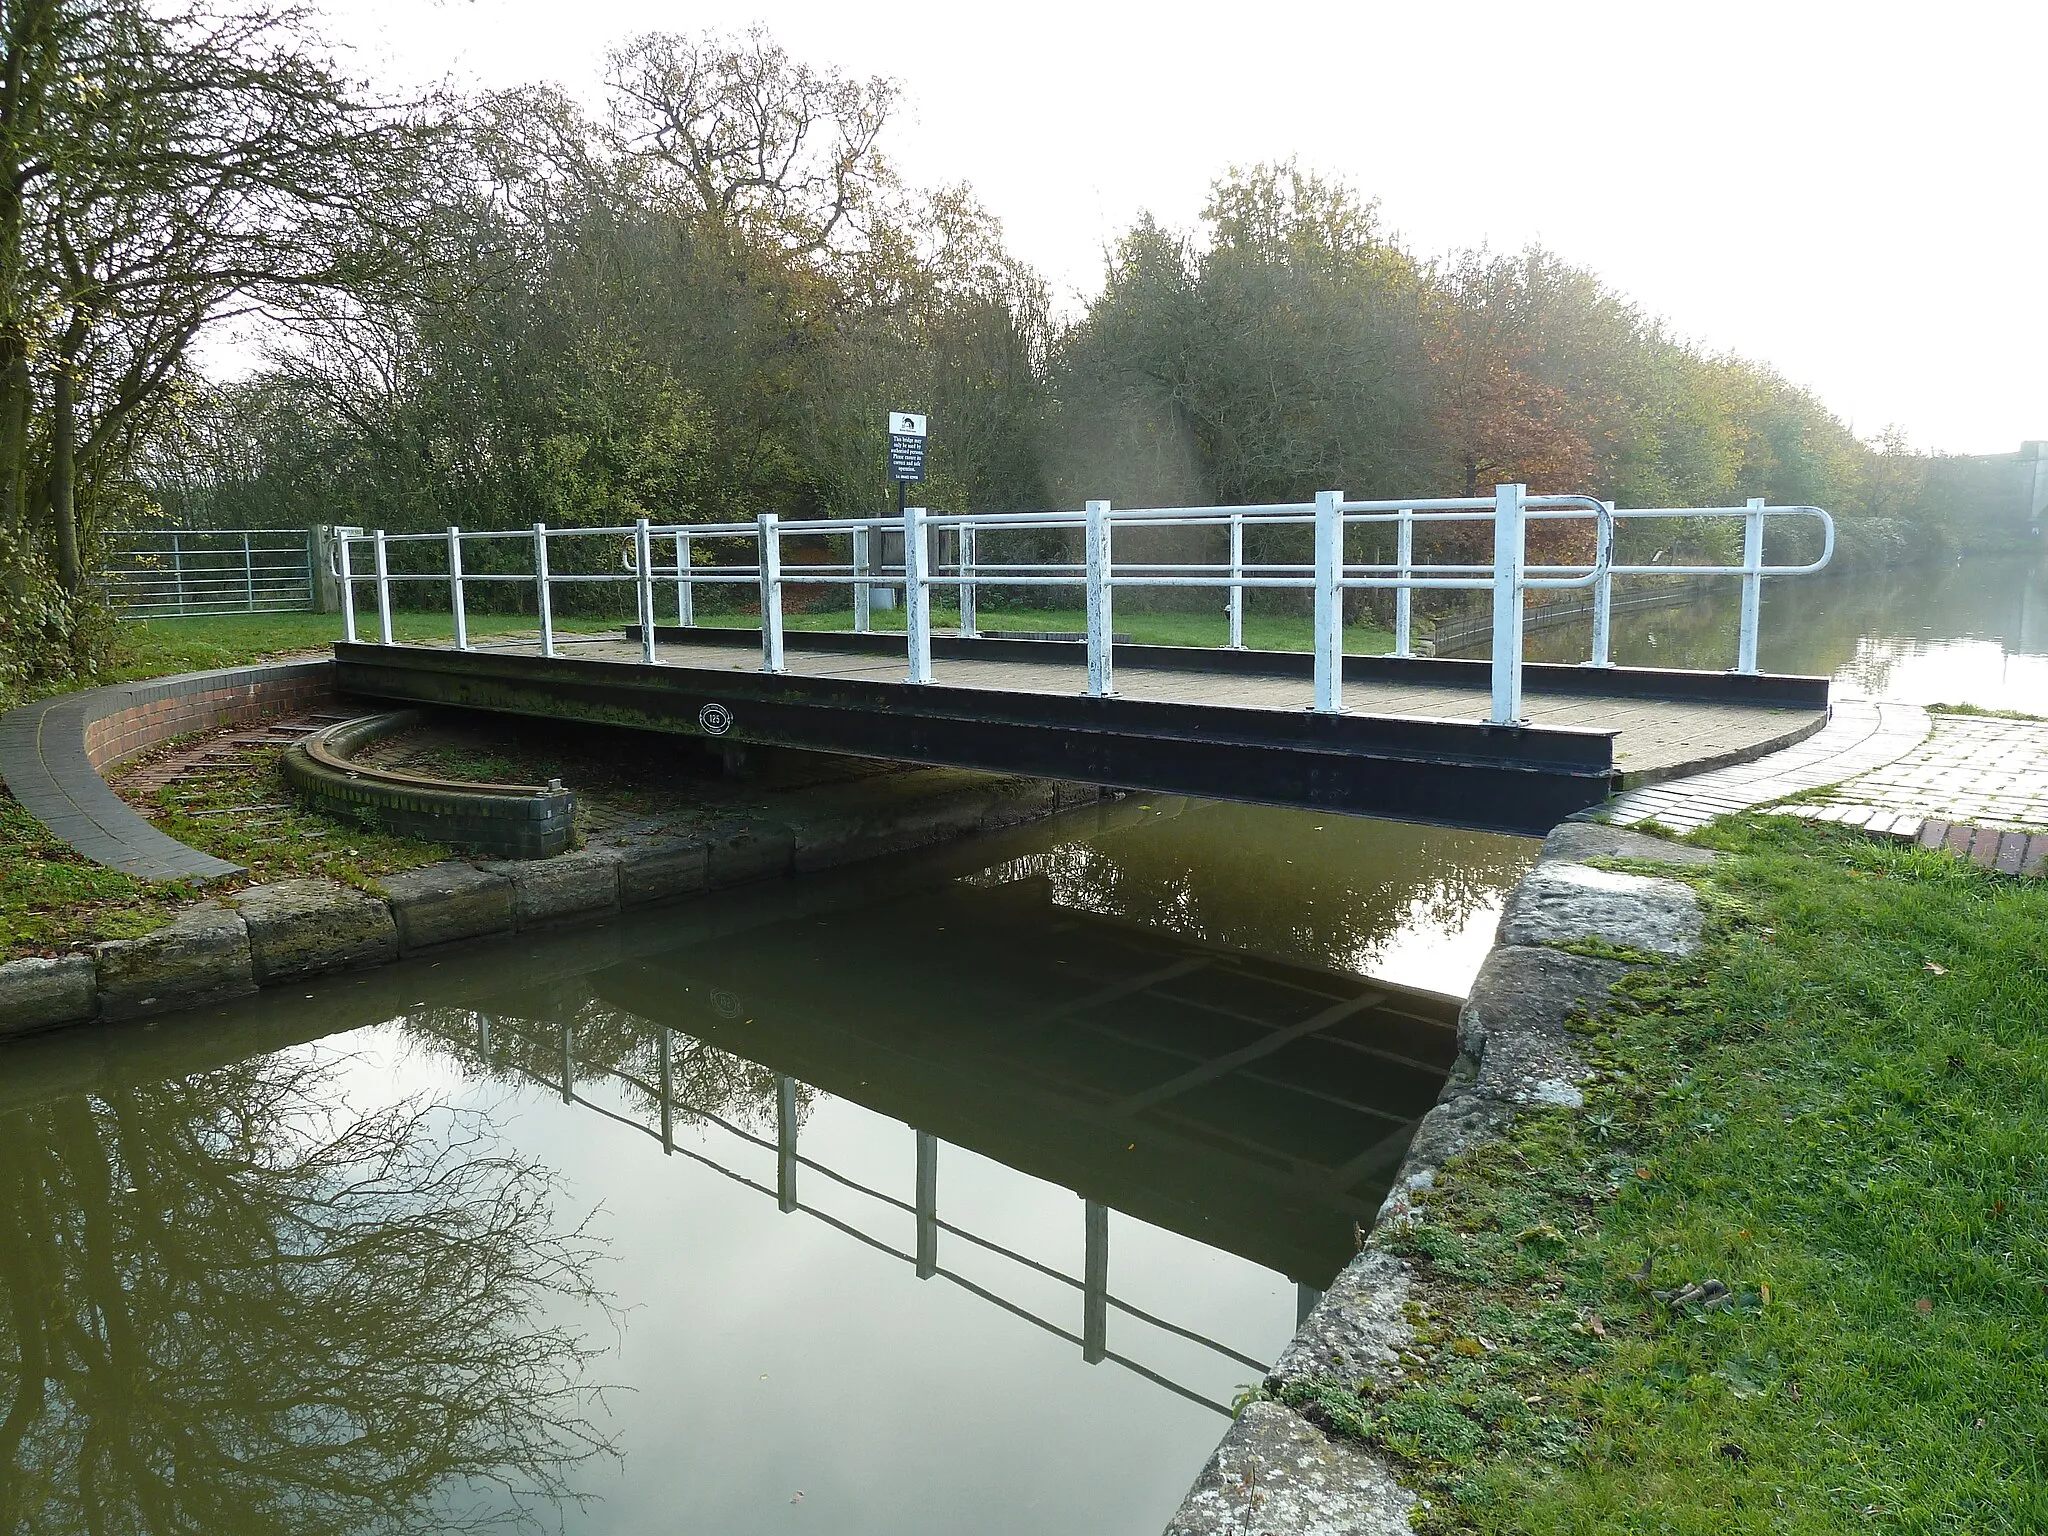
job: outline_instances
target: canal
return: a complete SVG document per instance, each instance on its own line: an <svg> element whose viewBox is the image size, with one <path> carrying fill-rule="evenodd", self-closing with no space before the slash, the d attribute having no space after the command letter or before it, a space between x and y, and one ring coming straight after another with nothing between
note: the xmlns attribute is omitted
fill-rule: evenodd
<svg viewBox="0 0 2048 1536"><path fill-rule="evenodd" d="M1349 1258L1452 1054L1455 1007L1536 844L1492 835L1141 796L884 866L756 887L593 926L472 947L153 1023L51 1035L0 1051L1 1529L439 1530L511 1516L583 1532L1140 1532L1159 1529L1224 1427L1232 1398L1280 1351L1303 1308ZM2038 572L1987 565L1771 592L1764 617L1766 666L1827 672L1858 692L2048 712L2048 596ZM1711 600L1622 619L1618 660L1696 666L1732 659L1732 606ZM1535 637L1560 660L1583 657L1584 636L1562 628Z"/></svg>

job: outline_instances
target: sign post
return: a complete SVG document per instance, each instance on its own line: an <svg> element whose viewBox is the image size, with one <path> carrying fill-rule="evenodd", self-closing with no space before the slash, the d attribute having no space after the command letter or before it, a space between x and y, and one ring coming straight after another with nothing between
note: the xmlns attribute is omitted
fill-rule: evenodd
<svg viewBox="0 0 2048 1536"><path fill-rule="evenodd" d="M926 452L928 438L926 413L891 412L887 418L889 474L897 487L897 516L902 519L907 509L907 484L925 480ZM906 549L906 572L910 555ZM910 605L906 590L906 608Z"/></svg>
<svg viewBox="0 0 2048 1536"><path fill-rule="evenodd" d="M899 516L907 505L906 487L909 482L922 482L925 478L925 461L927 440L927 416L921 413L892 412L888 418L889 457L890 475L897 485Z"/></svg>

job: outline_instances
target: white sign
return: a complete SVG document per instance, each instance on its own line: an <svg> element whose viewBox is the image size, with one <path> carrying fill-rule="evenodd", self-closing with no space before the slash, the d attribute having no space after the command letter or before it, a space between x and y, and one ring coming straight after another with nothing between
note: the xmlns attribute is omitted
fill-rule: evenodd
<svg viewBox="0 0 2048 1536"><path fill-rule="evenodd" d="M921 413L895 412L888 416L888 432L893 436L908 436L922 438L927 436L927 416Z"/></svg>

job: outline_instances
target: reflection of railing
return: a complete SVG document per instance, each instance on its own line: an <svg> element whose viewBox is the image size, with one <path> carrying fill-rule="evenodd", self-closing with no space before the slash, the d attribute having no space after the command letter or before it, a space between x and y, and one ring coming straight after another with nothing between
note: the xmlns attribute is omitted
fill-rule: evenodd
<svg viewBox="0 0 2048 1536"><path fill-rule="evenodd" d="M1077 1278L939 1217L937 1203L938 1137L915 1129L915 1200L909 1202L864 1184L800 1153L797 1144L797 1082L787 1075L776 1075L776 1135L771 1141L713 1112L676 1098L673 1030L657 1025L658 1080L652 1083L617 1067L594 1069L655 1101L659 1122L651 1127L578 1093L573 1024L561 1023L559 1030L560 1082L514 1063L511 1070L560 1094L564 1102L588 1108L657 1142L667 1154L683 1156L776 1201L783 1212L803 1212L872 1248L912 1265L917 1277L943 1279L1079 1348L1087 1363L1111 1362L1191 1401L1228 1416L1230 1407L1108 1348L1108 1316L1112 1309L1263 1376L1269 1364L1137 1307L1109 1293L1108 1206L1083 1197L1084 1274ZM1081 1333L1076 1333L938 1263L940 1234L951 1236L1082 1293ZM915 1249L908 1251L798 1199L798 1170L807 1169L844 1188L913 1217ZM677 1115L715 1127L738 1140L775 1155L777 1175L772 1187L676 1142ZM489 1017L479 1019L479 1052L492 1060ZM1320 1293L1298 1285L1298 1315L1303 1317Z"/></svg>

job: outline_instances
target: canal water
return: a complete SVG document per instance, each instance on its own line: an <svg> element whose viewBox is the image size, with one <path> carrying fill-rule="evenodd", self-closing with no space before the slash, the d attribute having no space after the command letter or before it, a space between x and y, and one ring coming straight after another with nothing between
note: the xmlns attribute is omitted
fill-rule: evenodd
<svg viewBox="0 0 2048 1536"><path fill-rule="evenodd" d="M574 1532L1116 1533L1158 1530L1221 1432L1234 1394L1257 1378L1354 1247L1452 1054L1454 1008L1489 946L1501 901L1537 852L1526 839L1137 796L883 867L816 876L282 990L221 1010L16 1043L0 1056L0 1530L433 1531L509 1515ZM1764 664L1889 696L2048 712L2048 605L2038 573L1991 564L1863 583L1785 583L1766 598ZM1618 660L1699 667L1732 661L1733 599L1623 617ZM1583 658L1584 635L1555 629L1534 638L1563 661Z"/></svg>
<svg viewBox="0 0 2048 1536"><path fill-rule="evenodd" d="M1840 692L1921 704L1951 703L2048 715L2048 561L1973 559L1939 567L1871 573L1853 578L1789 578L1763 583L1758 660L1765 671L1830 676ZM1727 669L1736 662L1738 584L1727 581L1719 592L1677 606L1616 614L1613 657L1619 665ZM1583 662L1590 653L1590 620L1530 632L1527 653L1535 661Z"/></svg>

